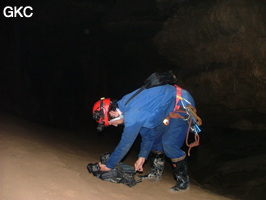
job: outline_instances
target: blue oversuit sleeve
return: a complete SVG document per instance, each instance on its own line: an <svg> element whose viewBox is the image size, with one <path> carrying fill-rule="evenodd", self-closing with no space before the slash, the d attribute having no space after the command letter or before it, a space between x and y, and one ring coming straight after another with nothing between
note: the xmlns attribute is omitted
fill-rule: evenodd
<svg viewBox="0 0 266 200"><path fill-rule="evenodd" d="M155 133L154 129L145 128L141 128L140 133L142 137L141 147L140 152L138 156L139 157L144 157L146 160L151 150L152 146L154 142L155 137Z"/></svg>
<svg viewBox="0 0 266 200"><path fill-rule="evenodd" d="M115 149L113 153L111 155L106 165L109 168L114 168L123 158L127 153L133 144L143 124L143 123L138 122L133 125L128 127L125 127L120 141L118 145Z"/></svg>

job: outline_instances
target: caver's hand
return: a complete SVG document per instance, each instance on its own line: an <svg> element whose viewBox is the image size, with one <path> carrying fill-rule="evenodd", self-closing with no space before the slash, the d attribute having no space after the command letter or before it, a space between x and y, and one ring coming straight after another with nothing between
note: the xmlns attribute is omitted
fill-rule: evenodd
<svg viewBox="0 0 266 200"><path fill-rule="evenodd" d="M135 163L134 168L135 166L135 171L143 172L143 165L145 161L145 158L143 157L139 157L137 161Z"/></svg>
<svg viewBox="0 0 266 200"><path fill-rule="evenodd" d="M100 171L110 171L111 169L105 166L107 165L99 163L98 164L100 168Z"/></svg>

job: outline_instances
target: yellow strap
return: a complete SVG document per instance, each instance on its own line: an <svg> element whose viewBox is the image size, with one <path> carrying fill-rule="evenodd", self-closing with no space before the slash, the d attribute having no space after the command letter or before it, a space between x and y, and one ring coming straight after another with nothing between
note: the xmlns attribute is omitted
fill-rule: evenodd
<svg viewBox="0 0 266 200"><path fill-rule="evenodd" d="M176 95L176 97L182 100L184 100L184 98L180 97L182 96Z"/></svg>

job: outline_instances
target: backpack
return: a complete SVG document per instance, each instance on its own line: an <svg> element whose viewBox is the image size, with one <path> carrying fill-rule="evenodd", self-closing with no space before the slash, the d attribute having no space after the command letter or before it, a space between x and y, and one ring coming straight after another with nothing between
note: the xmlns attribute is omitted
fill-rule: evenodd
<svg viewBox="0 0 266 200"><path fill-rule="evenodd" d="M144 85L135 93L129 98L125 104L125 105L135 97L141 92L145 89L148 89L153 87L160 86L168 84L174 84L177 80L176 76L174 75L172 71L168 71L166 72L156 72L152 74L144 81Z"/></svg>

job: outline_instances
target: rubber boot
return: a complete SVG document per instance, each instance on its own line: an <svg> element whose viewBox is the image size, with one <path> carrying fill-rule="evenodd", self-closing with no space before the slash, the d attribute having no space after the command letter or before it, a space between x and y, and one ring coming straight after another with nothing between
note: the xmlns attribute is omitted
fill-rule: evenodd
<svg viewBox="0 0 266 200"><path fill-rule="evenodd" d="M170 191L174 191L174 192L182 190L185 190L189 188L189 180L187 164L186 158L185 158L180 161L176 162L173 162L172 160L173 166L173 170L174 176L176 180L176 185L169 189Z"/></svg>
<svg viewBox="0 0 266 200"><path fill-rule="evenodd" d="M164 171L165 161L165 157L164 153L157 154L152 152L150 156L151 156L151 168L150 172L146 175L142 176L137 176L143 180L156 181L161 181L163 172Z"/></svg>

